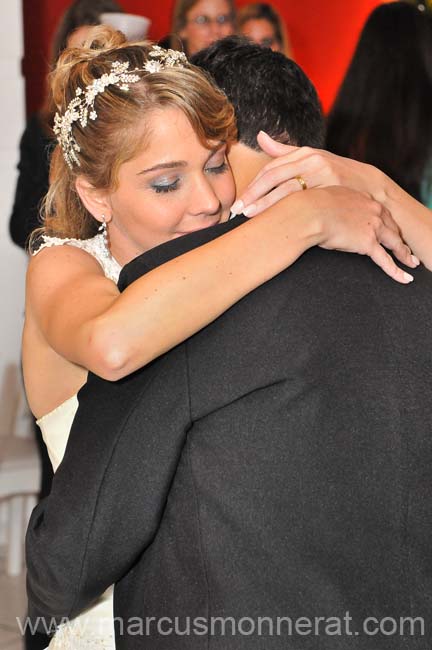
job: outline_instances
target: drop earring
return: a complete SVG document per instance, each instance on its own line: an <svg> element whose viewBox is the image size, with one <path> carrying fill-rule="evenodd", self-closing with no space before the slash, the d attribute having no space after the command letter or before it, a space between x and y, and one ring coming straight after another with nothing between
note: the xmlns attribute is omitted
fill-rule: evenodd
<svg viewBox="0 0 432 650"><path fill-rule="evenodd" d="M108 240L108 229L106 221L105 215L101 215L103 222L100 226L98 230L102 235L103 243L103 253L104 257L109 258L111 257Z"/></svg>

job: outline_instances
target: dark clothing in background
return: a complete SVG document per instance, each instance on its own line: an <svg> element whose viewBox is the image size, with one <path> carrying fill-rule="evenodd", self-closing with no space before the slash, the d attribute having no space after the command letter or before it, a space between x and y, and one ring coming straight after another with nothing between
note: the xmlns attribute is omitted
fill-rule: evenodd
<svg viewBox="0 0 432 650"><path fill-rule="evenodd" d="M10 235L14 243L22 248L26 248L30 234L36 228L41 226L40 217L40 205L48 190L49 176L49 159L53 143L41 122L40 116L36 113L30 117L20 143L20 156L18 166L19 174L16 187L14 203L9 225Z"/></svg>
<svg viewBox="0 0 432 650"><path fill-rule="evenodd" d="M63 460L55 476L51 495L34 510L27 535L28 589L32 615L63 617L78 614L115 581L114 608L117 650L372 650L430 650L432 639L432 361L432 275L423 268L414 270L415 282L403 287L389 278L367 258L314 248L306 252L294 265L244 298L209 326L146 367L115 383L91 375L79 394L79 406ZM285 623L280 634L247 634L220 634L202 633L202 622L214 617L245 619L289 617L293 620L320 617L343 617L349 612L352 633L319 633L289 635ZM229 230L244 220L239 219L168 242L134 260L121 271L120 289L157 266ZM426 635L416 625L414 634L363 634L362 621L368 617L423 617ZM179 620L180 631L185 629L187 619L200 621L197 634L161 634L148 618Z"/></svg>

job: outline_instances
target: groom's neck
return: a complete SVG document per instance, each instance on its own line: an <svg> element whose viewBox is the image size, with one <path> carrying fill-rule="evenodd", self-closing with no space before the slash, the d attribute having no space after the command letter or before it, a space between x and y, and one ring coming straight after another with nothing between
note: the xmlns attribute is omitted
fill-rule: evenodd
<svg viewBox="0 0 432 650"><path fill-rule="evenodd" d="M231 148L228 157L231 168L234 176L236 187L236 195L239 196L262 168L267 163L272 159L264 152L258 152L241 143L235 143Z"/></svg>

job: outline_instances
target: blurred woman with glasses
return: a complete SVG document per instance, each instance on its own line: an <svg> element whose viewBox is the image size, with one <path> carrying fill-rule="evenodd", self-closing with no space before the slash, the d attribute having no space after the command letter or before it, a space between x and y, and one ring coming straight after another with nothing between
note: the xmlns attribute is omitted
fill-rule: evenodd
<svg viewBox="0 0 432 650"><path fill-rule="evenodd" d="M288 38L284 22L276 10L268 3L254 3L244 7L238 12L237 21L238 33L246 37L250 40L260 45L283 53L290 58L292 58L292 51L290 42Z"/></svg>
<svg viewBox="0 0 432 650"><path fill-rule="evenodd" d="M190 56L202 49L206 48L214 42L234 33L235 29L235 9L233 0L177 0L174 8L171 34L171 47L184 50L186 54Z"/></svg>

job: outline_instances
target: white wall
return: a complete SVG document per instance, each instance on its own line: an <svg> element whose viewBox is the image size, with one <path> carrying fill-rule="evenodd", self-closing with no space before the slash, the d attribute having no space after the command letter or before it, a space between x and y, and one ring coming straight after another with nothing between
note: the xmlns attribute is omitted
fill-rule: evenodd
<svg viewBox="0 0 432 650"><path fill-rule="evenodd" d="M9 0L2 3L2 12L0 24L0 86L1 90L0 113L0 301L0 385L3 381L6 369L10 363L20 363L20 339L23 320L24 298L24 285L26 262L26 254L11 242L8 231L8 222L12 206L17 173L16 169L19 141L25 121L24 81L21 75L21 61L23 54L23 28L21 0ZM0 409L0 425L5 413Z"/></svg>

